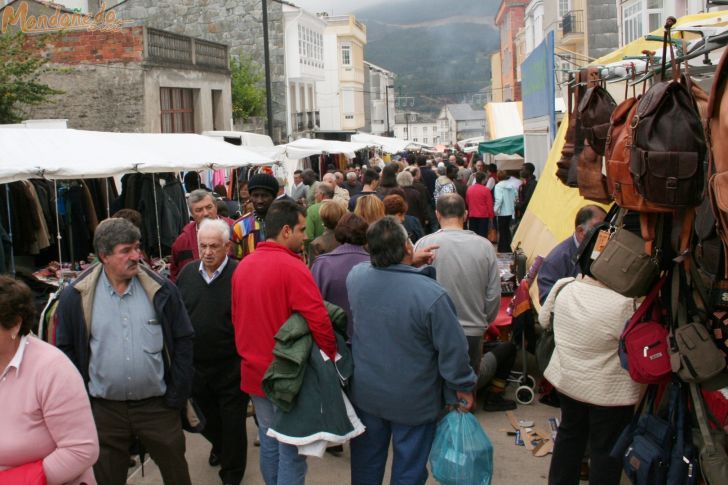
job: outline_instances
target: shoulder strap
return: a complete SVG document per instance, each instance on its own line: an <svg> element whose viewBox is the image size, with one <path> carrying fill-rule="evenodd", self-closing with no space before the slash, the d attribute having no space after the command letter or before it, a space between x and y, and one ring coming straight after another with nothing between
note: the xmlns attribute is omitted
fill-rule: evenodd
<svg viewBox="0 0 728 485"><path fill-rule="evenodd" d="M695 383L689 383L690 392L692 399L695 412L701 434L703 438L703 442L707 448L712 449L715 447L709 428L703 399L699 389Z"/></svg>
<svg viewBox="0 0 728 485"><path fill-rule="evenodd" d="M564 284L557 289L554 295L554 303L551 307L555 307L556 298L557 298L562 289L575 281L575 279ZM552 331L553 329L554 313L553 309L550 314L549 321Z"/></svg>
<svg viewBox="0 0 728 485"><path fill-rule="evenodd" d="M657 282L640 305L628 323L622 334L623 336L629 333L633 327L642 322L647 312L651 310L666 280L666 276L662 276Z"/></svg>

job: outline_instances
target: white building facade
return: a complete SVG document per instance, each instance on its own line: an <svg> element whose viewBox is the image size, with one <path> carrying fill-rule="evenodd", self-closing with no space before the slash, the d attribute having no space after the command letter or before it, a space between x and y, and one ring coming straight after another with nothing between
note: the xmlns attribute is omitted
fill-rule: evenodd
<svg viewBox="0 0 728 485"><path fill-rule="evenodd" d="M396 122L393 126L394 137L400 139L434 146L440 143L440 138L438 132L438 126L437 121L426 115L414 112L408 112L406 113L398 113L395 118Z"/></svg>
<svg viewBox="0 0 728 485"><path fill-rule="evenodd" d="M361 130L365 125L364 86L365 82L364 49L366 42L366 27L353 16L320 17L327 23L323 37L324 80L317 83L317 96L320 115L320 129L324 131Z"/></svg>
<svg viewBox="0 0 728 485"><path fill-rule="evenodd" d="M385 69L365 61L364 66L365 77L364 90L365 118L365 124L363 131L376 135L385 136L390 136L395 124L395 99L394 86L395 74Z"/></svg>
<svg viewBox="0 0 728 485"><path fill-rule="evenodd" d="M290 140L312 136L313 131L320 127L320 114L317 103L317 83L325 80L324 47L324 35L327 23L315 15L295 6L283 3L285 46L285 70L286 84L287 126Z"/></svg>

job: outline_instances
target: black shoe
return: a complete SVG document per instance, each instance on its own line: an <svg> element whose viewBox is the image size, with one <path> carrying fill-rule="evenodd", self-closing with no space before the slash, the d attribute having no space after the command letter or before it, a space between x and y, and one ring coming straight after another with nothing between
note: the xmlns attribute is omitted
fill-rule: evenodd
<svg viewBox="0 0 728 485"><path fill-rule="evenodd" d="M219 465L220 463L220 459L218 455L216 454L214 450L211 450L209 457L208 462L210 466L215 467Z"/></svg>
<svg viewBox="0 0 728 485"><path fill-rule="evenodd" d="M336 446L327 447L326 452L334 456L339 457L343 455L343 445L334 445Z"/></svg>
<svg viewBox="0 0 728 485"><path fill-rule="evenodd" d="M497 412L502 411L515 410L517 406L515 401L510 400L503 398L502 394L489 393L486 397L486 399L483 405L483 410L487 412Z"/></svg>

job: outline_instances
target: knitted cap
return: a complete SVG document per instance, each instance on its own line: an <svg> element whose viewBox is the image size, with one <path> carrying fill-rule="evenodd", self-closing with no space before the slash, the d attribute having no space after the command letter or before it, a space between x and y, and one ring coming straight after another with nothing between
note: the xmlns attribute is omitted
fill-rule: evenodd
<svg viewBox="0 0 728 485"><path fill-rule="evenodd" d="M273 196L277 195L279 189L279 185L276 179L271 175L263 173L256 174L249 180L248 187L249 193L256 189L263 189L269 191Z"/></svg>

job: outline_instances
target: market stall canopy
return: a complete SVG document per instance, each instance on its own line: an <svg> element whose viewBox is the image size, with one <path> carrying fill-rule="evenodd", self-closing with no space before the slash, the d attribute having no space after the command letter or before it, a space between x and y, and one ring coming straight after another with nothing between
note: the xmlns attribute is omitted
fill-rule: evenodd
<svg viewBox="0 0 728 485"><path fill-rule="evenodd" d="M291 159L299 159L308 157L314 155L319 155L323 153L334 154L343 154L350 158L355 157L355 152L375 146L375 144L369 143L359 143L317 139L302 138L284 145L279 145L275 148L282 152L282 154Z"/></svg>
<svg viewBox="0 0 728 485"><path fill-rule="evenodd" d="M370 145L375 145L381 148L385 152L393 154L407 150L407 149L432 148L431 146L421 143L389 137L379 136L366 133L358 133L351 136L351 141L357 143L364 143Z"/></svg>
<svg viewBox="0 0 728 485"><path fill-rule="evenodd" d="M113 176L131 172L161 172L227 168L274 163L271 159L245 149L196 134L159 134L96 132L70 129L40 129L9 128L0 130L0 184L35 177L57 179L92 178Z"/></svg>
<svg viewBox="0 0 728 485"><path fill-rule="evenodd" d="M510 154L508 155L517 154L523 157L524 153L524 137L521 133L521 135L510 136L497 139L490 140L479 144L478 150L480 154L489 153L494 155L503 154Z"/></svg>
<svg viewBox="0 0 728 485"><path fill-rule="evenodd" d="M490 102L485 105L487 129L488 137L492 140L519 135L523 135L523 125L522 102Z"/></svg>

